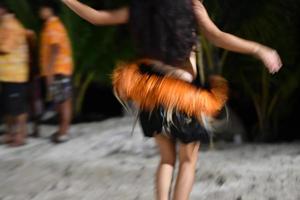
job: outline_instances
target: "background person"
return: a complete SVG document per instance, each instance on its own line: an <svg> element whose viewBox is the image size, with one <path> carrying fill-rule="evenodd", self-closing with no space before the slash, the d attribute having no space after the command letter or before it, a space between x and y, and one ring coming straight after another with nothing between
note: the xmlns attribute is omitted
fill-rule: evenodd
<svg viewBox="0 0 300 200"><path fill-rule="evenodd" d="M6 127L6 131L3 140L3 142L12 146L19 146L25 144L27 132L27 108L28 104L27 93L27 86L29 71L28 49L27 38L32 36L32 32L26 30L4 3L0 3L0 74L1 94L2 104L1 109L4 113Z"/></svg>
<svg viewBox="0 0 300 200"><path fill-rule="evenodd" d="M57 107L57 111L59 115L59 130L52 135L52 141L56 143L66 142L69 139L68 134L72 116L72 82L73 66L72 53L70 41L65 27L57 15L59 8L56 2L50 0L46 0L40 5L39 14L44 23L41 35L40 59L41 71L41 75L45 80L47 88L47 96L54 101L55 106Z"/></svg>

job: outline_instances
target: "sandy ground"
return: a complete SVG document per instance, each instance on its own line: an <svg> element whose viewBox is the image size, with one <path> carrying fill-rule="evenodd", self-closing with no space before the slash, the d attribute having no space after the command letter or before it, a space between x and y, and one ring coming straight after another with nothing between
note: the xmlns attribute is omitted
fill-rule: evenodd
<svg viewBox="0 0 300 200"><path fill-rule="evenodd" d="M11 149L0 145L0 200L153 200L153 179L158 157L152 140L146 140L141 136L139 126L132 137L130 134L132 118L123 118L121 119L112 119L99 123L83 124L73 126L72 130L74 138L67 143L57 146L50 144L47 137L54 131L53 127L46 126L42 127L43 138L39 139L30 139L28 145L17 149ZM216 150L211 151L203 147L200 153L196 181L191 198L193 200L300 200L300 142L290 144L266 145L246 145L238 146L230 144L217 144Z"/></svg>

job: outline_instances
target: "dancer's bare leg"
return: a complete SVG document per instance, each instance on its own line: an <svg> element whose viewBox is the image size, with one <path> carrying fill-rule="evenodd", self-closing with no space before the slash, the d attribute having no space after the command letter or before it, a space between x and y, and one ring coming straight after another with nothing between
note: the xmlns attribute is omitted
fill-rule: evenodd
<svg viewBox="0 0 300 200"><path fill-rule="evenodd" d="M195 170L197 162L199 147L200 147L200 143L196 143L184 144L180 144L179 151L179 171L177 177L174 194L174 200L188 200L194 183L195 174Z"/></svg>
<svg viewBox="0 0 300 200"><path fill-rule="evenodd" d="M171 139L161 134L158 134L155 136L155 140L159 149L160 154L161 158L159 165L157 169L156 178L156 199L159 200L169 200L171 184L172 183L173 173L174 167L176 163L176 146L175 142Z"/></svg>

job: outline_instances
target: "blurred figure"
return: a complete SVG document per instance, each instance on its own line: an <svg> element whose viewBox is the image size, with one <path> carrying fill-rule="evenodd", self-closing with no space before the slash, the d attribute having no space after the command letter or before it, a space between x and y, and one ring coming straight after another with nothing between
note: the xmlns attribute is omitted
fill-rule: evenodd
<svg viewBox="0 0 300 200"><path fill-rule="evenodd" d="M281 59L276 51L268 47L252 41L245 40L220 30L210 18L203 4L198 0L164 0L160 1L150 0L132 0L128 6L113 10L96 10L76 0L61 0L82 18L96 25L112 25L129 23L140 60L123 65L115 70L113 74L114 91L118 99L126 105L129 100L135 103L139 110L141 124L143 128L145 137L154 137L161 157L156 174L156 200L163 200L171 199L176 200L189 200L194 182L200 144L205 134L203 130L208 128L202 118L208 116L217 116L227 100L227 83L221 76L209 83L209 90L201 81L201 71L196 62L194 47L200 44L197 36L198 30L213 44L224 49L258 57L272 74L278 72L282 66ZM178 158L179 164L178 174L174 176L175 165ZM177 180L174 185L172 180Z"/></svg>
<svg viewBox="0 0 300 200"><path fill-rule="evenodd" d="M3 103L1 107L4 114L6 129L2 142L14 147L24 145L25 143L27 132L27 87L29 67L28 64L28 52L27 37L31 35L32 33L26 30L16 18L15 16L4 3L0 3L0 71L1 99Z"/></svg>
<svg viewBox="0 0 300 200"><path fill-rule="evenodd" d="M69 38L66 30L63 24L58 17L58 5L54 1L48 0L42 3L40 7L39 14L41 18L44 22L44 26L41 35L40 63L41 67L41 73L45 80L47 89L47 100L53 101L59 115L59 130L51 136L53 143L60 143L65 142L69 139L68 132L71 121L72 113L72 85L71 81L72 77L73 69L72 52Z"/></svg>

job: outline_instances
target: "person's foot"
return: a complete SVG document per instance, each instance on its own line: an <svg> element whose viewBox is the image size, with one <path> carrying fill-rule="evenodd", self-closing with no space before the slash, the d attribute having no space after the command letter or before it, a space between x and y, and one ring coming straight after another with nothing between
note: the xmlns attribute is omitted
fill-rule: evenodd
<svg viewBox="0 0 300 200"><path fill-rule="evenodd" d="M54 133L51 137L51 141L56 144L59 144L64 143L70 140L70 136L67 134L62 135L57 132L58 133Z"/></svg>
<svg viewBox="0 0 300 200"><path fill-rule="evenodd" d="M13 139L13 141L8 145L11 147L18 147L22 146L26 144L26 141L25 136L24 136L21 134L16 134Z"/></svg>
<svg viewBox="0 0 300 200"><path fill-rule="evenodd" d="M14 140L13 139L13 135L9 134L7 134L7 133L3 135L0 139L0 144L9 144L13 142Z"/></svg>

